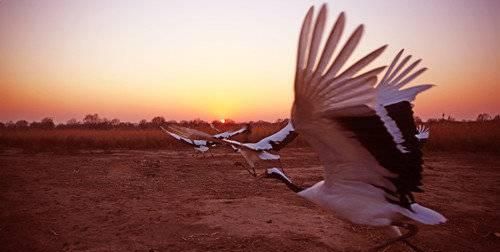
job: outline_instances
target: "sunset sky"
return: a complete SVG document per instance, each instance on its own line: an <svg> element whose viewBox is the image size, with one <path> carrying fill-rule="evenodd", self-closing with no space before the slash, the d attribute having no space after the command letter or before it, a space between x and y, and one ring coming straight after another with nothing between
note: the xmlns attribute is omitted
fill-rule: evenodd
<svg viewBox="0 0 500 252"><path fill-rule="evenodd" d="M82 119L85 114L96 113L104 117L136 122L159 115L175 120L200 118L206 120L229 118L239 121L258 120L272 120L289 117L293 94L292 88L298 35L302 20L310 4L318 6L325 1L279 0L245 1L223 0L201 1L53 0L0 0L0 121L26 119L30 121L50 116L60 123L72 118ZM348 33L361 23L366 24L364 36L354 56L355 59L384 44L389 44L388 50L371 66L387 65L401 47L422 60L429 69L415 83L432 83L438 86L417 97L415 109L417 115L424 118L439 117L443 112L459 119L474 119L478 113L486 112L493 115L500 113L500 0L427 0L421 1L399 0L371 1L338 0L329 2L329 20L331 24L340 11L346 11Z"/></svg>

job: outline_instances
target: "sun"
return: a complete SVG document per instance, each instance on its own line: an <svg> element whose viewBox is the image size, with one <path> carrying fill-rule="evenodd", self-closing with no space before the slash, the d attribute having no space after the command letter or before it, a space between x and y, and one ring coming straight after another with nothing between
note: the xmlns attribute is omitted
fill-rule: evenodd
<svg viewBox="0 0 500 252"><path fill-rule="evenodd" d="M225 123L225 119L221 119L219 120L221 123Z"/></svg>

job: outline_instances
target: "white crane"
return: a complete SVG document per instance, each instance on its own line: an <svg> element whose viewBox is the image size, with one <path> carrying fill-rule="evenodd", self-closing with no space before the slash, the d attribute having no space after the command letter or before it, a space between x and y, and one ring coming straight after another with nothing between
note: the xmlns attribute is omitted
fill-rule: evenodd
<svg viewBox="0 0 500 252"><path fill-rule="evenodd" d="M160 127L162 131L168 134L181 142L189 145L193 147L196 152L194 153L202 153L204 157L205 152L211 149L208 147L213 147L218 143L204 139L194 139L193 136L198 135L196 136L212 137L216 139L226 139L249 131L248 124L239 129L234 131L228 131L213 135L208 134L197 130L183 127L179 126L169 125L167 129L161 126ZM213 155L210 151L210 153L213 158Z"/></svg>
<svg viewBox="0 0 500 252"><path fill-rule="evenodd" d="M410 231L406 234L390 240L374 248L381 248L396 241L404 240L417 232L417 226L404 222L405 218L429 225L444 223L447 219L437 212L416 203L413 193L421 192L422 154L416 136L417 132L413 117L412 104L417 94L428 89L433 85L420 85L401 89L426 69L422 69L408 76L418 61L399 73L409 59L408 56L396 67L401 51L396 57L379 84L375 87L377 76L386 67L380 67L358 74L358 72L380 55L386 46L377 49L348 67L345 66L362 36L363 26L359 26L349 38L336 57L332 57L344 28L345 16L342 12L333 27L321 53L319 50L327 15L326 5L323 5L314 23L313 20L314 7L310 8L303 22L299 40L294 90L295 97L291 114L291 119L295 129L311 146L317 153L324 167L324 180L308 188L302 188L292 183L283 173L272 170L270 174L284 183L297 194L335 213L338 217L356 224L384 227L403 227Z"/></svg>
<svg viewBox="0 0 500 252"><path fill-rule="evenodd" d="M290 120L288 122L285 126L275 133L264 138L255 143L242 143L234 140L226 139L222 140L229 144L236 151L240 153L248 164L252 169L252 173L248 168L244 167L254 176L258 176L255 170L255 162L262 160L276 160L280 161L280 155L275 153L280 150L296 138L297 135ZM240 162L235 164L243 166Z"/></svg>

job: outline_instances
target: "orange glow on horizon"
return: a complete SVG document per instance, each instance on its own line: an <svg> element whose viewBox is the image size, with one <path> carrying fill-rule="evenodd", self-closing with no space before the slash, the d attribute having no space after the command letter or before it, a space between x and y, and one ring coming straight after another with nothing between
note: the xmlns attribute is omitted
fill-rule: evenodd
<svg viewBox="0 0 500 252"><path fill-rule="evenodd" d="M112 0L104 2L96 0L52 1L3 1L0 6L0 121L39 120L44 117L52 117L60 123L73 118L82 119L85 114L96 113L104 117L136 122L160 115L169 120L188 120L198 118L208 121L224 118L239 121L262 120L273 121L279 118L288 118L293 97L293 75L298 34L303 16L311 4L319 5L324 1L254 1L246 2L223 0L214 2L194 1L137 2ZM406 48L407 53L423 59L422 65L430 69L413 83L432 83L438 86L417 97L415 114L425 119L440 117L442 113L461 119L474 119L478 113L500 114L500 100L495 95L500 84L499 66L500 52L498 44L500 16L496 15L500 2L486 0L457 2L437 1L404 2L393 0L381 2L367 1L360 5L347 0L329 2L329 19L330 25L341 10L347 11L346 33L351 33L357 24L364 23L366 29L353 60L386 43L390 46L371 66L387 65L400 48ZM392 9L391 15L380 15L380 10Z"/></svg>

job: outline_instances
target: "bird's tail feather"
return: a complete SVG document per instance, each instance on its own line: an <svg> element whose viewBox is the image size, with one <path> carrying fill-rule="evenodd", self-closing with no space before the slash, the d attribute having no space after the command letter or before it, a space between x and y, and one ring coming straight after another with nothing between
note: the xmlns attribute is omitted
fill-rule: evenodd
<svg viewBox="0 0 500 252"><path fill-rule="evenodd" d="M429 225L434 225L444 223L448 220L444 217L444 216L437 212L431 209L425 207L415 203L411 205L413 212L406 209L404 209L401 213L406 216L416 221Z"/></svg>

